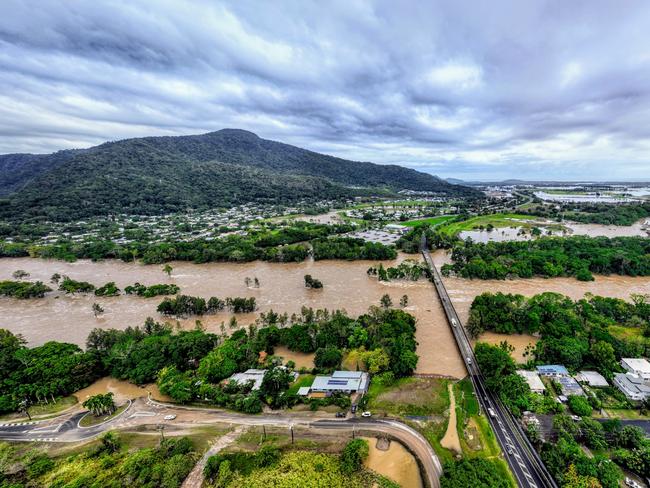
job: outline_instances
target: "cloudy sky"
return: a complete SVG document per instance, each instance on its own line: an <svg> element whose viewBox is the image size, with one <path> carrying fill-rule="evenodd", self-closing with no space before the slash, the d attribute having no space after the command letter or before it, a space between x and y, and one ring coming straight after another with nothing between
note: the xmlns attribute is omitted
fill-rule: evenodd
<svg viewBox="0 0 650 488"><path fill-rule="evenodd" d="M62 148L87 147L108 140L149 135L193 134L229 127L248 129L264 137L351 159L400 164L442 176L471 179L524 178L561 179L650 179L650 4L647 0L471 1L329 1L76 0L1 0L0 5L0 152L51 152Z"/></svg>

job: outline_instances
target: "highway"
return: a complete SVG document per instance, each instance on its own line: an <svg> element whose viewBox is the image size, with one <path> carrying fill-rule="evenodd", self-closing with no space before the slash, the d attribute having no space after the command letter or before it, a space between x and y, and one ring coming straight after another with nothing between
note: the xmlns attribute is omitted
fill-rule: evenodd
<svg viewBox="0 0 650 488"><path fill-rule="evenodd" d="M557 488L556 483L542 462L538 454L529 441L517 419L514 418L497 397L487 390L484 383L484 379L476 363L470 340L464 327L450 299L440 275L432 259L427 247L425 235L423 233L421 246L421 250L426 263L430 269L433 282L460 352L473 385L482 411L485 412L512 472L517 480L518 486L525 488L540 488L544 487Z"/></svg>

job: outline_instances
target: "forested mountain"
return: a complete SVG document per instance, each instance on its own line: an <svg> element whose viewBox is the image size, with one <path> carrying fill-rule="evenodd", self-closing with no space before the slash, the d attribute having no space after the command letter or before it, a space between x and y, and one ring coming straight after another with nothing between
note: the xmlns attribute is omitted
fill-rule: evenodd
<svg viewBox="0 0 650 488"><path fill-rule="evenodd" d="M471 195L475 190L450 184L430 175L398 166L348 161L277 142L262 139L253 133L241 130L225 129L216 132L191 136L138 138L106 143L83 151L62 151L49 155L8 155L0 157L0 195L6 195L0 202L0 216L6 218L63 220L115 213L153 214L183 210L235 205L252 201L275 203L287 203L306 198L321 199L381 192L392 192L404 189Z"/></svg>

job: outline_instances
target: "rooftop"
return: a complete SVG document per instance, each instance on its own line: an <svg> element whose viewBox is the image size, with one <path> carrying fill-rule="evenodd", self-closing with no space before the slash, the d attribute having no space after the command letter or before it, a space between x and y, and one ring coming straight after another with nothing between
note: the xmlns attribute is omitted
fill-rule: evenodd
<svg viewBox="0 0 650 488"><path fill-rule="evenodd" d="M584 382L593 387L605 387L609 386L608 382L602 375L595 371L581 371L575 375L575 379L580 382Z"/></svg>
<svg viewBox="0 0 650 488"><path fill-rule="evenodd" d="M233 381L239 384L244 384L252 380L253 384L252 390L258 390L261 386L266 369L249 369L242 373L236 373L232 375L228 380Z"/></svg>
<svg viewBox="0 0 650 488"><path fill-rule="evenodd" d="M644 358L622 358L620 362L627 364L628 368L634 371L646 373L650 373L650 362Z"/></svg>
<svg viewBox="0 0 650 488"><path fill-rule="evenodd" d="M628 373L617 373L614 377L616 382L631 393L637 395L650 396L650 387L640 376Z"/></svg>
<svg viewBox="0 0 650 488"><path fill-rule="evenodd" d="M545 390L545 387L539 376L536 372L527 370L517 370L517 374L523 377L527 382L532 391L541 391Z"/></svg>
<svg viewBox="0 0 650 488"><path fill-rule="evenodd" d="M366 391L368 384L368 374L364 372L350 371L336 371L330 376L317 376L314 380L311 386L311 391Z"/></svg>
<svg viewBox="0 0 650 488"><path fill-rule="evenodd" d="M537 367L537 371L541 374L545 374L568 375L568 370L562 365L542 365Z"/></svg>

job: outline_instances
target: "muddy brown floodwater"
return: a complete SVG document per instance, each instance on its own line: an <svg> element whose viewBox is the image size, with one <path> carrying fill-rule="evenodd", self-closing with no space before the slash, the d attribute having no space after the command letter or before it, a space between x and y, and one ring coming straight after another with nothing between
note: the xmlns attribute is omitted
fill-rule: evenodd
<svg viewBox="0 0 650 488"><path fill-rule="evenodd" d="M15 270L21 269L30 273L30 280L41 280L48 284L53 272L100 285L113 280L121 289L137 281L146 285L158 283L174 283L180 286L181 293L205 297L254 296L259 306L258 313L236 315L240 325L250 324L263 312L270 310L292 313L299 312L302 306L317 308L344 309L352 316L365 313L370 305L377 305L382 295L389 294L396 305L404 293L410 298L406 310L417 318L417 334L419 361L416 373L446 375L459 378L466 374L433 286L427 280L380 282L366 274L368 267L378 263L373 261L308 261L301 263L271 263L258 261L249 263L211 263L198 265L185 262L172 262L171 278L162 272L162 266L135 264L112 260L97 262L82 260L72 263L26 258L0 259L0 280L9 279ZM83 346L89 332L95 327L124 329L129 326L141 325L148 316L164 320L155 310L162 297L147 299L135 296L97 297L92 294L67 295L54 291L42 299L20 300L0 297L0 327L22 334L32 346L51 340L71 342ZM221 322L228 323L231 313L223 313L179 320L183 328L192 328L198 317L208 331L219 332ZM324 283L323 290L311 290L304 287L304 274L310 274ZM261 288L246 288L245 277L259 278ZM92 311L93 302L99 303L106 312L96 319ZM383 262L387 267L411 256L400 255L397 261Z"/></svg>
<svg viewBox="0 0 650 488"><path fill-rule="evenodd" d="M382 450L377 448L377 438L363 438L368 442L369 448L369 454L364 463L366 467L396 482L403 488L420 488L423 486L417 462L412 454L398 442L394 441L390 442L388 450Z"/></svg>
<svg viewBox="0 0 650 488"><path fill-rule="evenodd" d="M575 300L583 297L586 293L629 300L632 294L650 294L650 277L634 277L613 275L607 276L595 275L595 280L591 282L582 282L572 278L554 278L550 279L538 278L510 280L471 280L452 277L442 278L448 293L461 319L464 323L468 320L470 306L475 296L485 292L517 293L528 297L545 292L555 292L563 294ZM529 335L506 335L489 332L482 335L479 340L490 343L495 344L505 340L515 347L513 354L515 360L523 362L527 359L522 355L529 343L535 344L538 339ZM438 250L434 255L434 260L438 266L449 261L449 256Z"/></svg>
<svg viewBox="0 0 650 488"><path fill-rule="evenodd" d="M105 377L98 380L89 386L74 393L74 395L80 403L84 402L87 398L98 394L113 393L116 404L121 404L128 400L146 396L149 392L154 399L165 401L172 400L168 397L161 394L156 384L150 384L140 387L129 382L109 377Z"/></svg>

